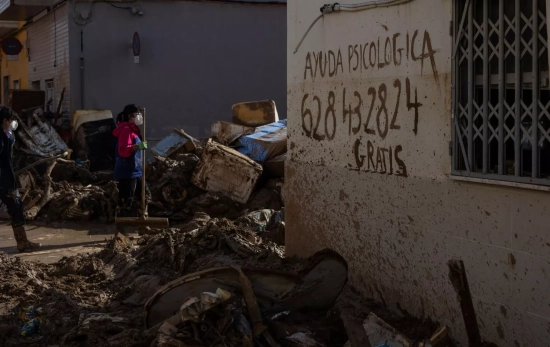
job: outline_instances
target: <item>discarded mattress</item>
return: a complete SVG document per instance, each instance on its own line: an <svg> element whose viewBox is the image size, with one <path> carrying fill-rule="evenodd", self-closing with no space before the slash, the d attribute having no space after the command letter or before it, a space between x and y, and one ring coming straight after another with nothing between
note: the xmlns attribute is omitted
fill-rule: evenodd
<svg viewBox="0 0 550 347"><path fill-rule="evenodd" d="M272 100L260 101L246 102L233 105L232 109L233 117L233 123L241 125L254 127L261 126L279 121L278 113L275 102Z"/></svg>
<svg viewBox="0 0 550 347"><path fill-rule="evenodd" d="M287 151L287 120L281 120L281 121L267 125L258 128L254 134L243 136L240 140L241 147L238 148L239 152L258 162L262 163Z"/></svg>
<svg viewBox="0 0 550 347"><path fill-rule="evenodd" d="M263 170L261 166L247 157L232 149L209 140L204 148L202 157L192 177L192 183L200 188L212 193L219 193L228 197L237 202L243 203L247 202Z"/></svg>

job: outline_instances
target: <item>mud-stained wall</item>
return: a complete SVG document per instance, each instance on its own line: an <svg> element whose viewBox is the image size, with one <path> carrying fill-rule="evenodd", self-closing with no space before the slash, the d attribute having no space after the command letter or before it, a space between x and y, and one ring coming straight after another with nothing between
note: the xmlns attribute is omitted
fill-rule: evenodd
<svg viewBox="0 0 550 347"><path fill-rule="evenodd" d="M418 316L430 317L450 326L454 337L465 347L467 341L459 306L448 276L447 261L456 257L465 261L483 337L503 347L530 346L548 346L550 339L550 228L546 218L550 209L550 192L458 181L450 176L449 142L451 138L451 38L449 31L452 14L452 0L417 0L395 7L351 13L328 14L315 25L296 54L295 47L325 1L288 1L288 105L290 162L286 165L287 253L306 256L320 249L329 247L341 252L350 263L351 282L366 294Z"/></svg>

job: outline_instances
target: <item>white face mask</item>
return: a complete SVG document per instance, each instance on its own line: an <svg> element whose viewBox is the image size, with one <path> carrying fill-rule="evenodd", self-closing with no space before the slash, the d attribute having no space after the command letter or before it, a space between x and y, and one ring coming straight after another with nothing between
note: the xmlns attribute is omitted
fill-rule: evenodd
<svg viewBox="0 0 550 347"><path fill-rule="evenodd" d="M18 127L18 122L15 120L14 120L10 123L9 128L11 131L15 131Z"/></svg>
<svg viewBox="0 0 550 347"><path fill-rule="evenodd" d="M135 124L138 125L138 126L143 124L143 115L140 113L138 113L135 118Z"/></svg>

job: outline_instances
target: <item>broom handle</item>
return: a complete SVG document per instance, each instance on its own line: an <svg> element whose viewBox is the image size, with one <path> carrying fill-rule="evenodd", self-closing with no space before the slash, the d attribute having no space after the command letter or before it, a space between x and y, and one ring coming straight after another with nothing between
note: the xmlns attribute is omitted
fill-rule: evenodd
<svg viewBox="0 0 550 347"><path fill-rule="evenodd" d="M146 205L145 201L146 193L145 191L146 187L146 170L145 149L142 153L142 195L141 199L142 207L142 216L146 218ZM143 112L143 141L146 141L146 110L144 107Z"/></svg>

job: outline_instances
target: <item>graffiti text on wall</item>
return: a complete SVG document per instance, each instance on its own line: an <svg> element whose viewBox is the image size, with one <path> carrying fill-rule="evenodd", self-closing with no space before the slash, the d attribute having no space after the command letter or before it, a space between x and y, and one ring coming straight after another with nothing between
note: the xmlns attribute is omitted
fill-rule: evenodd
<svg viewBox="0 0 550 347"><path fill-rule="evenodd" d="M354 146L357 168L369 171L405 176L407 172L404 162L398 157L403 147L399 145L394 148L375 148L373 141L377 138L384 140L393 131L400 131L402 127L411 128L414 134L418 133L419 110L423 106L418 100L418 90L412 86L408 77L404 82L400 79L395 79L390 88L384 83L368 88L367 92L349 91L344 87L340 93L330 90L327 96L322 99L318 95L304 94L301 104L302 130L304 135L318 141L334 141L338 128L342 125L348 137L365 135L369 140L365 143L367 155L360 155L362 140L357 138ZM394 93L392 98L396 101L390 105L388 101L388 93ZM402 104L406 107L407 112L400 112ZM394 160L396 165L394 170Z"/></svg>
<svg viewBox="0 0 550 347"><path fill-rule="evenodd" d="M322 95L314 92L304 93L301 100L302 129L303 135L319 142L330 142L343 136L350 140L353 162L348 164L351 169L369 172L407 177L406 150L399 139L406 138L399 133L411 131L414 135L418 135L419 127L419 117L423 104L419 102L418 89L408 76L386 81L359 87L351 87L344 84L339 88L332 87ZM378 38L369 43L350 45L345 49L323 52L309 52L306 56L304 79L334 77L344 73L361 73L376 69L380 70L393 66L399 66L409 61L418 62L423 74L425 64L430 63L436 85L439 85L435 54L430 35L428 31L421 32L417 30L411 33L395 34Z"/></svg>
<svg viewBox="0 0 550 347"><path fill-rule="evenodd" d="M304 135L319 141L329 141L334 140L340 118L347 128L349 136L357 134L362 131L370 135L378 136L382 139L386 138L390 130L401 130L401 121L408 121L412 123L413 132L417 134L418 130L419 108L423 105L418 100L418 92L416 88L412 92L411 81L406 77L404 92L402 80L398 79L394 80L391 92L395 92L395 105L388 105L388 87L384 82L377 87L371 86L366 93L357 91L350 92L345 88L338 94L340 109L336 105L337 93L331 90L325 100L316 95L304 94L301 104L302 128ZM412 113L412 117L407 116L402 120L400 116L400 106L403 92L405 96L405 103L408 110Z"/></svg>
<svg viewBox="0 0 550 347"><path fill-rule="evenodd" d="M380 37L368 43L348 45L347 49L340 48L333 50L314 52L308 52L305 59L304 80L337 76L345 71L350 73L365 72L372 69L380 70L392 66L399 66L405 61L420 62L422 75L424 71L425 62L429 61L436 83L439 79L435 59L436 52L433 48L430 35L427 30L422 34L417 30L412 33L403 34L399 33L384 37ZM347 60L343 58L346 53Z"/></svg>
<svg viewBox="0 0 550 347"><path fill-rule="evenodd" d="M407 170L406 165L400 157L400 155L403 149L401 145L384 147L378 146L370 140L366 141L361 138L355 141L353 148L353 152L355 160L355 169L363 171L407 177Z"/></svg>

